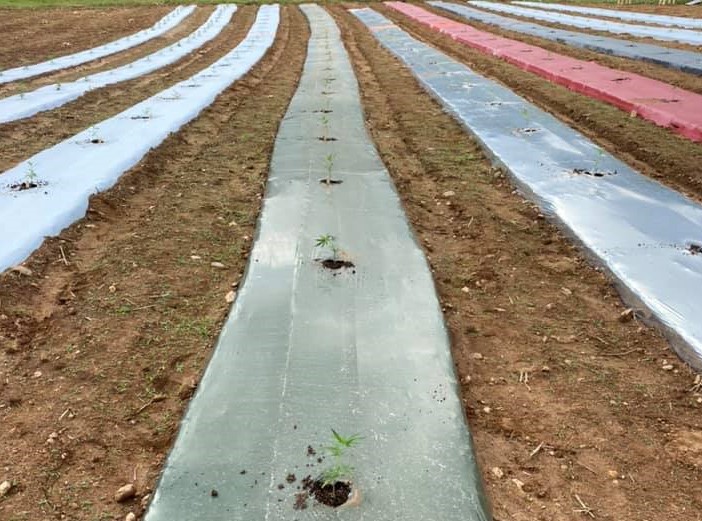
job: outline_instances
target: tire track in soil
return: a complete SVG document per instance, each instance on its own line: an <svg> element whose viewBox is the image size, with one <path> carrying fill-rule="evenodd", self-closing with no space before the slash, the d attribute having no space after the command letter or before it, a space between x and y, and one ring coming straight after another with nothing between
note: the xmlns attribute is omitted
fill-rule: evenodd
<svg viewBox="0 0 702 521"><path fill-rule="evenodd" d="M702 94L702 78L697 76L643 61L631 59L595 52L501 28L495 25L469 20L450 12L432 6L428 4L422 4L421 7L435 14L475 28L482 31L534 45L553 52L578 59L590 61L615 69L631 72L659 80L686 90Z"/></svg>
<svg viewBox="0 0 702 521"><path fill-rule="evenodd" d="M234 15L229 25L212 41L174 64L138 78L92 91L78 99L54 110L37 114L29 118L0 125L0 148L4 151L0 161L0 173L38 152L74 135L80 131L115 115L129 107L189 77L202 70L230 51L243 40L251 26L257 11L256 6L242 6Z"/></svg>
<svg viewBox="0 0 702 521"><path fill-rule="evenodd" d="M702 161L702 150L701 146L671 132L626 113L608 104L594 100L554 84L502 61L482 54L454 41L449 37L435 32L381 4L372 7L415 37L439 49L455 60L465 64L477 72L506 86L536 105L552 114L640 172L702 203L702 171L698 168Z"/></svg>
<svg viewBox="0 0 702 521"><path fill-rule="evenodd" d="M92 199L88 216L46 243L25 263L34 273L29 277L10 272L0 275L0 422L5 427L0 451L3 477L18 482L0 505L0 519L24 510L32 520L53 516L88 521L104 516L124 518L128 511L141 512L140 500L151 489L229 306L224 297L242 274L250 247L277 128L296 87L305 56L307 27L301 13L294 7L284 7L278 36L272 49L253 71L222 94L199 118L173 135L124 176L114 188ZM138 497L119 506L112 498L116 490L127 482L136 482ZM226 268L211 267L210 262L222 262Z"/></svg>
<svg viewBox="0 0 702 521"><path fill-rule="evenodd" d="M16 67L41 62L54 57L76 53L129 35L150 27L169 12L173 10L175 6L131 6L133 7L93 8L17 9L0 8L0 33L3 37L3 44L0 48L0 69ZM70 46L65 46L63 42L69 42Z"/></svg>
<svg viewBox="0 0 702 521"><path fill-rule="evenodd" d="M531 205L526 203L499 171L492 169L476 143L419 85L404 66L383 49L362 24L340 7L330 8L339 24L360 84L367 125L398 190L413 228L430 262L452 339L454 360L461 383L462 396L496 520L547 521L575 519L576 494L593 508L598 519L665 519L672 516L692 521L702 506L702 498L696 485L702 475L692 435L701 428L699 396L688 392L694 377L657 332L634 321L622 323L617 319L624 308L608 278L590 266L574 246ZM662 370L663 359L671 363L671 371Z"/></svg>
<svg viewBox="0 0 702 521"><path fill-rule="evenodd" d="M139 59L172 44L190 34L203 24L215 9L209 6L201 6L174 28L162 35L130 49L96 60L70 68L28 79L0 85L0 98L34 90L42 86L55 83L63 83L73 81L87 75L119 67Z"/></svg>

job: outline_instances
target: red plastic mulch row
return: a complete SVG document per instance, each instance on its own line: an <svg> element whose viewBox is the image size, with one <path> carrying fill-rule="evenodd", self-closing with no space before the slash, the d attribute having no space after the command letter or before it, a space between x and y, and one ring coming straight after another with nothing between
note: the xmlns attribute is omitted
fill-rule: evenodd
<svg viewBox="0 0 702 521"><path fill-rule="evenodd" d="M553 53L539 47L495 35L435 14L414 5L392 1L385 4L411 18L449 36L459 42L484 53L498 57L525 70L536 74L575 91L616 106L669 129L694 141L702 142L702 96L650 78Z"/></svg>

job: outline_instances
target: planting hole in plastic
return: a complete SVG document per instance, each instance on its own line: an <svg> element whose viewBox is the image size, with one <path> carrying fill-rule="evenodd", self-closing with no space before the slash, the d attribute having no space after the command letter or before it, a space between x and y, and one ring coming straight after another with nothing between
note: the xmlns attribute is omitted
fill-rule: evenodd
<svg viewBox="0 0 702 521"><path fill-rule="evenodd" d="M322 184L331 185L336 185L341 184L344 182L341 180L335 179L331 179L323 178L325 179L321 179L318 181Z"/></svg>
<svg viewBox="0 0 702 521"><path fill-rule="evenodd" d="M11 184L6 187L12 191L24 191L33 189L48 185L47 181L22 181L22 182Z"/></svg>
<svg viewBox="0 0 702 521"><path fill-rule="evenodd" d="M598 170L596 169L592 170L580 168L572 169L572 173L579 175L585 175L593 177L603 177L608 176L617 175L617 171Z"/></svg>

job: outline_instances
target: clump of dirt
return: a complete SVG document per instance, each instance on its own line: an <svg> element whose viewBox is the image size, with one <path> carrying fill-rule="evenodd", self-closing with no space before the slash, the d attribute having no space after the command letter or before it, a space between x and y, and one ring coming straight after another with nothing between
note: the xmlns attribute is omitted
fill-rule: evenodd
<svg viewBox="0 0 702 521"><path fill-rule="evenodd" d="M303 479L303 490L313 497L319 503L335 508L345 504L350 498L352 491L352 486L349 482L343 481L337 481L332 484L325 484L319 479L312 479L310 475Z"/></svg>
<svg viewBox="0 0 702 521"><path fill-rule="evenodd" d="M336 185L341 184L344 182L342 180L334 179L328 179L324 178L326 179L320 179L319 183L320 182L321 184L332 185Z"/></svg>
<svg viewBox="0 0 702 521"><path fill-rule="evenodd" d="M355 267L355 264L349 261L339 259L330 258L326 259L316 259L323 267L327 269L336 271L345 268L349 269Z"/></svg>
<svg viewBox="0 0 702 521"><path fill-rule="evenodd" d="M691 243L688 247L688 251L693 255L697 255L702 254L702 245L693 243Z"/></svg>

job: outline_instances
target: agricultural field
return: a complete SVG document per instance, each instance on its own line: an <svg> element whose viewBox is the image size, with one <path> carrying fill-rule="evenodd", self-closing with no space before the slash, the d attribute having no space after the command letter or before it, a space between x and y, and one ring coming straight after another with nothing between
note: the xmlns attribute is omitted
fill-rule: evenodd
<svg viewBox="0 0 702 521"><path fill-rule="evenodd" d="M702 6L572 3L566 6L454 1L247 4L24 0L0 3L0 347L0 520L361 520L702 520L702 323L698 302L702 278Z"/></svg>

